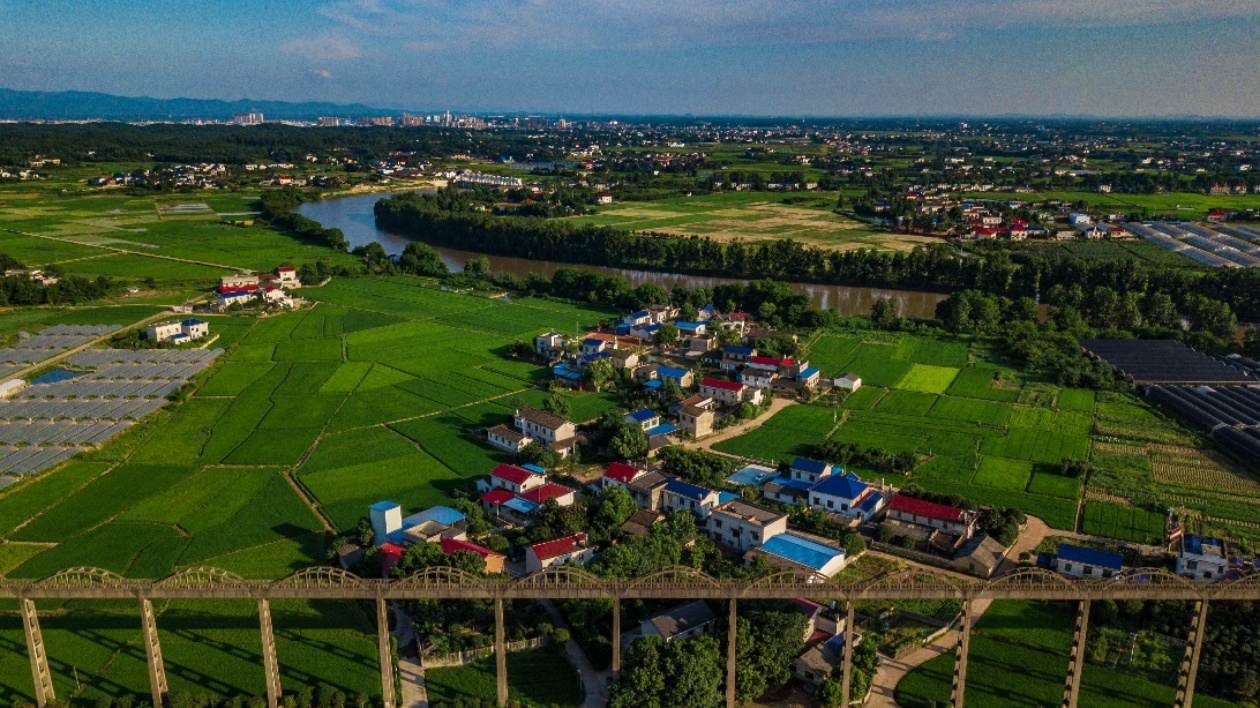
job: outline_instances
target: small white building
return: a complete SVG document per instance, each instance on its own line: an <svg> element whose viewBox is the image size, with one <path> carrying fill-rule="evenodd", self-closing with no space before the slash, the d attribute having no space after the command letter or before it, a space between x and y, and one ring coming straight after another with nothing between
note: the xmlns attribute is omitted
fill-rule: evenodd
<svg viewBox="0 0 1260 708"><path fill-rule="evenodd" d="M836 388L849 391L855 391L861 388L862 380L856 373L846 373L845 375L837 378L833 381L833 387Z"/></svg>
<svg viewBox="0 0 1260 708"><path fill-rule="evenodd" d="M487 429L487 439L490 444L510 452L518 453L532 442L532 438L505 424L500 424Z"/></svg>
<svg viewBox="0 0 1260 708"><path fill-rule="evenodd" d="M537 335L534 340L534 348L536 353L541 357L547 359L552 359L559 355L562 351L566 343L566 336L553 330L543 334Z"/></svg>
<svg viewBox="0 0 1260 708"><path fill-rule="evenodd" d="M177 335L182 334L182 328L180 322L165 322L147 325L147 338L153 341L163 342L172 340Z"/></svg>
<svg viewBox="0 0 1260 708"><path fill-rule="evenodd" d="M1197 580L1212 580L1222 578L1229 566L1225 542L1217 538L1187 534L1182 537L1175 567L1177 574Z"/></svg>
<svg viewBox="0 0 1260 708"><path fill-rule="evenodd" d="M586 534L579 533L575 535L535 544L526 548L525 569L527 573L534 573L551 567L568 563L584 564L594 557L595 549L590 546Z"/></svg>

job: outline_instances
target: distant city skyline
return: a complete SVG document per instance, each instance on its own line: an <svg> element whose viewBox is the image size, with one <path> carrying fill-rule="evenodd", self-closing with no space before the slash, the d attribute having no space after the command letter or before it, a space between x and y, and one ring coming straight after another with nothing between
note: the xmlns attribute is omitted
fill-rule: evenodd
<svg viewBox="0 0 1260 708"><path fill-rule="evenodd" d="M338 102L404 109L562 114L799 116L1034 115L1260 117L1260 74L1253 69L1260 52L1260 0L778 0L683 0L339 0L206 0L202 2L98 0L0 0L0 86L23 90L81 90L134 96Z"/></svg>

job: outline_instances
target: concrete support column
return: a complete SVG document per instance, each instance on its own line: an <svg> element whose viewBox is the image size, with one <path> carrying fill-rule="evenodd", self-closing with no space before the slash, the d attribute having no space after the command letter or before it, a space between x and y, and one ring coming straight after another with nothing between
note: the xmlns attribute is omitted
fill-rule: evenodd
<svg viewBox="0 0 1260 708"><path fill-rule="evenodd" d="M495 598L494 610L495 616L495 646L497 689L497 701L500 706L506 706L508 702L507 662L505 632L503 598Z"/></svg>
<svg viewBox="0 0 1260 708"><path fill-rule="evenodd" d="M1195 615L1191 625L1185 657L1179 674L1175 708L1191 708L1207 619L1208 605L1207 601L1200 601L1195 603Z"/></svg>
<svg viewBox="0 0 1260 708"><path fill-rule="evenodd" d="M847 610L844 630L844 637L842 667L842 705L847 705L849 700L852 672L852 666L853 646L855 634L854 626L855 622L855 601L851 599L847 601Z"/></svg>
<svg viewBox="0 0 1260 708"><path fill-rule="evenodd" d="M378 648L381 677L383 708L394 708L395 704L394 687L394 671L388 622L388 604L385 599L379 597L376 601L377 609L378 639Z"/></svg>
<svg viewBox="0 0 1260 708"><path fill-rule="evenodd" d="M736 656L737 634L737 602L733 597L729 602L729 616L726 677L725 695L727 708L734 708L736 704L735 692L736 684Z"/></svg>
<svg viewBox="0 0 1260 708"><path fill-rule="evenodd" d="M261 635L261 640L268 704L269 708L277 708L280 701L281 687L275 643L268 599L259 597L258 603Z"/></svg>
<svg viewBox="0 0 1260 708"><path fill-rule="evenodd" d="M1091 602L1088 598L1079 603L1072 646L1071 645L1070 662L1067 675L1062 703L1062 708L1077 708L1084 664L1088 626Z"/></svg>
<svg viewBox="0 0 1260 708"><path fill-rule="evenodd" d="M964 600L962 609L960 625L960 635L957 647L956 660L953 678L951 701L952 708L963 708L965 699L965 689L970 632L972 620L972 602L969 598Z"/></svg>
<svg viewBox="0 0 1260 708"><path fill-rule="evenodd" d="M621 631L620 598L615 596L613 598L612 621L612 663L611 668L613 679L619 678L621 670Z"/></svg>
<svg viewBox="0 0 1260 708"><path fill-rule="evenodd" d="M23 625L31 667L35 694L38 707L43 708L47 703L55 701L55 693L48 665L44 642L41 634L35 606L32 600L24 598L20 600Z"/></svg>
<svg viewBox="0 0 1260 708"><path fill-rule="evenodd" d="M141 610L144 641L152 695L153 707L161 708L167 704L169 692L159 640L155 617L151 601L144 597L141 601Z"/></svg>

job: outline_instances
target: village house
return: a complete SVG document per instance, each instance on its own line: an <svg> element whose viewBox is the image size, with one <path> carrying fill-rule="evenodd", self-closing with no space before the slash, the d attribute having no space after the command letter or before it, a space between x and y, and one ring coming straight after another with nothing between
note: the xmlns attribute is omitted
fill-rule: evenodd
<svg viewBox="0 0 1260 708"><path fill-rule="evenodd" d="M148 325L147 330L147 337L153 341L162 342L183 343L207 336L209 332L209 326L206 321L190 318L177 322L171 322Z"/></svg>
<svg viewBox="0 0 1260 708"><path fill-rule="evenodd" d="M615 370L634 370L639 363L640 357L638 353L631 350L615 349L607 352L608 357Z"/></svg>
<svg viewBox="0 0 1260 708"><path fill-rule="evenodd" d="M761 403L762 397L762 389L750 387L740 382L735 382L711 378L704 378L700 385L700 395L723 404L734 405L747 401L756 405Z"/></svg>
<svg viewBox="0 0 1260 708"><path fill-rule="evenodd" d="M717 617L702 599L673 607L652 617L640 621L640 636L659 636L667 644L675 639L709 633L716 629Z"/></svg>
<svg viewBox="0 0 1260 708"><path fill-rule="evenodd" d="M660 416L653 410L649 408L644 408L624 415L624 421L628 424L637 427L642 430L647 431L659 425L661 421Z"/></svg>
<svg viewBox="0 0 1260 708"><path fill-rule="evenodd" d="M506 424L499 424L486 430L487 439L492 445L513 453L519 453L533 441L533 439L516 429Z"/></svg>
<svg viewBox="0 0 1260 708"><path fill-rule="evenodd" d="M1210 580L1222 578L1229 566L1225 542L1221 539L1190 534L1186 534L1181 537L1175 568L1177 574L1197 580Z"/></svg>
<svg viewBox="0 0 1260 708"><path fill-rule="evenodd" d="M779 377L779 374L775 371L769 371L748 366L744 368L740 375L740 382L746 386L761 389L770 389Z"/></svg>
<svg viewBox="0 0 1260 708"><path fill-rule="evenodd" d="M612 344L601 338L588 337L583 339L579 346L579 356L588 357L603 352L607 349L613 348L616 344Z"/></svg>
<svg viewBox="0 0 1260 708"><path fill-rule="evenodd" d="M952 563L954 569L984 578L991 577L1000 566L1006 555L1008 549L991 536L981 535L972 538L961 546L955 554Z"/></svg>
<svg viewBox="0 0 1260 708"><path fill-rule="evenodd" d="M716 415L711 409L711 402L709 408L694 404L686 404L682 406L677 415L680 428L693 438L699 438L712 434L716 420Z"/></svg>
<svg viewBox="0 0 1260 708"><path fill-rule="evenodd" d="M826 680L834 675L843 660L844 647L847 632L842 628L828 639L811 644L793 663L792 676L816 691ZM862 642L862 634L854 632L854 646ZM843 628L844 620L840 620Z"/></svg>
<svg viewBox="0 0 1260 708"><path fill-rule="evenodd" d="M542 442L546 448L564 457L568 457L576 438L576 426L563 418L525 406L514 413L514 423L516 428L526 435Z"/></svg>
<svg viewBox="0 0 1260 708"><path fill-rule="evenodd" d="M663 386L665 381L672 380L679 388L684 390L694 385L695 378L693 372L687 369L663 365L656 363L649 363L634 369L634 376L638 379L645 381L645 387L658 390Z"/></svg>
<svg viewBox="0 0 1260 708"><path fill-rule="evenodd" d="M702 322L693 322L679 321L674 323L682 337L692 337L705 335L707 332L707 325Z"/></svg>
<svg viewBox="0 0 1260 708"><path fill-rule="evenodd" d="M849 561L844 550L827 540L793 531L789 531L772 537L746 555L746 562L756 557L763 557L771 566L784 568L800 574L810 579L833 577L845 567Z"/></svg>
<svg viewBox="0 0 1260 708"><path fill-rule="evenodd" d="M541 507L546 501L554 501L559 507L566 507L572 505L577 499L577 490L558 484L549 482L539 486L535 487L518 494L520 498L537 505Z"/></svg>
<svg viewBox="0 0 1260 708"><path fill-rule="evenodd" d="M697 357L713 349L716 345L717 341L715 337L710 335L691 336L688 341L688 346L687 357Z"/></svg>
<svg viewBox="0 0 1260 708"><path fill-rule="evenodd" d="M813 509L867 521L882 509L883 496L859 479L854 473L833 475L816 483L809 491L810 501L809 506Z"/></svg>
<svg viewBox="0 0 1260 708"><path fill-rule="evenodd" d="M566 335L553 331L538 335L534 339L534 349L538 356L544 359L549 360L558 358L563 352L564 347L566 343Z"/></svg>
<svg viewBox="0 0 1260 708"><path fill-rule="evenodd" d="M570 563L583 564L590 561L595 555L595 549L589 544L586 534L579 533L574 535L531 545L526 548L525 559L525 569L527 573L535 573L556 566Z"/></svg>
<svg viewBox="0 0 1260 708"><path fill-rule="evenodd" d="M489 477L483 484L488 489L502 489L516 495L541 486L546 483L545 475L519 466L500 463L494 468Z"/></svg>
<svg viewBox="0 0 1260 708"><path fill-rule="evenodd" d="M735 499L721 504L713 509L708 520L708 534L713 540L741 551L746 552L760 545L771 538L787 531L788 515L762 508L739 499Z"/></svg>
<svg viewBox="0 0 1260 708"><path fill-rule="evenodd" d="M974 512L946 505L897 494L893 498L889 506L888 521L934 529L965 539L971 538L974 533L976 516Z"/></svg>
<svg viewBox="0 0 1260 708"><path fill-rule="evenodd" d="M237 274L239 275L223 276L220 279L220 285L221 289L231 290L251 286L258 286L260 283L259 276L255 274Z"/></svg>
<svg viewBox="0 0 1260 708"><path fill-rule="evenodd" d="M862 384L861 378L856 374L852 373L848 373L833 380L833 387L851 392L860 389Z"/></svg>
<svg viewBox="0 0 1260 708"><path fill-rule="evenodd" d="M293 266L279 266L276 271L280 284L289 287L300 287L301 285L299 272Z"/></svg>
<svg viewBox="0 0 1260 708"><path fill-rule="evenodd" d="M617 462L609 465L604 474L599 481L598 488L602 491L616 485L625 488L640 508L655 511L662 507L662 494L669 479L660 473L641 469L625 463Z"/></svg>
<svg viewBox="0 0 1260 708"><path fill-rule="evenodd" d="M627 534L644 538L649 537L651 532L651 527L663 521L663 516L659 513L650 509L638 509L620 528L621 532Z"/></svg>
<svg viewBox="0 0 1260 708"><path fill-rule="evenodd" d="M373 544L377 546L387 543L402 545L424 542L437 542L445 538L466 539L466 520L463 514L452 508L439 505L404 518L399 504L388 501L381 501L369 506L369 520L373 530Z"/></svg>
<svg viewBox="0 0 1260 708"><path fill-rule="evenodd" d="M732 371L737 370L748 363L750 358L757 355L756 349L749 347L734 345L728 345L722 348L722 359L720 365L721 369L725 371Z"/></svg>
<svg viewBox="0 0 1260 708"><path fill-rule="evenodd" d="M440 547L443 553L448 556L458 551L467 551L479 555L485 562L485 572L491 574L505 573L506 556L465 540L447 538L441 540Z"/></svg>
<svg viewBox="0 0 1260 708"><path fill-rule="evenodd" d="M1104 551L1067 544L1058 544L1054 566L1057 572L1077 578L1110 578L1121 570L1123 558L1119 553Z"/></svg>
<svg viewBox="0 0 1260 708"><path fill-rule="evenodd" d="M701 486L692 484L675 479L669 479L664 486L661 498L661 510L667 513L680 510L691 511L702 522L707 519L711 512L720 502L720 496L718 492Z"/></svg>
<svg viewBox="0 0 1260 708"><path fill-rule="evenodd" d="M844 471L825 462L797 456L794 460L789 469L788 475L791 479L805 482L810 485L815 484L827 477Z"/></svg>

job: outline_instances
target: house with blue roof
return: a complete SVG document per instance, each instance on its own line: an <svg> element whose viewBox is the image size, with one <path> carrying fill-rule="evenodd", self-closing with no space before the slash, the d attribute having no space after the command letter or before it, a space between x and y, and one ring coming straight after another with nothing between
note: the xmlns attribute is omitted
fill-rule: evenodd
<svg viewBox="0 0 1260 708"><path fill-rule="evenodd" d="M642 310L622 316L622 321L628 328L638 325L652 323L653 319L651 312L647 310Z"/></svg>
<svg viewBox="0 0 1260 708"><path fill-rule="evenodd" d="M757 354L756 348L736 345L728 345L722 348L722 358L720 364L720 368L725 371L732 371L737 370L748 363L749 359Z"/></svg>
<svg viewBox="0 0 1260 708"><path fill-rule="evenodd" d="M813 509L860 519L865 521L883 508L877 502L867 505L867 500L875 494L871 487L862 481L853 473L831 475L820 480L810 488L808 505ZM866 504L869 514L862 508Z"/></svg>
<svg viewBox="0 0 1260 708"><path fill-rule="evenodd" d="M580 356L588 356L604 352L609 343L603 339L597 338L589 337L582 340L579 349Z"/></svg>
<svg viewBox="0 0 1260 708"><path fill-rule="evenodd" d="M629 336L645 341L651 341L655 339L662 326L659 324L641 324L630 327Z"/></svg>
<svg viewBox="0 0 1260 708"><path fill-rule="evenodd" d="M1214 580L1224 576L1230 565L1224 540L1217 538L1185 533L1180 540L1180 546L1175 565L1176 574L1198 580Z"/></svg>
<svg viewBox="0 0 1260 708"><path fill-rule="evenodd" d="M706 334L708 329L706 324L702 322L677 321L675 324L682 336L697 336Z"/></svg>
<svg viewBox="0 0 1260 708"><path fill-rule="evenodd" d="M802 572L811 578L830 578L842 570L848 561L844 550L819 539L812 538L790 531L773 536L757 548L752 550L745 560L751 561L754 554L762 556L772 565L791 569Z"/></svg>
<svg viewBox="0 0 1260 708"><path fill-rule="evenodd" d="M843 471L843 469L834 467L825 462L797 456L791 465L788 476L796 480L806 481L811 484L817 483L824 478Z"/></svg>
<svg viewBox="0 0 1260 708"><path fill-rule="evenodd" d="M797 375L796 379L802 384L811 389L816 388L821 380L821 371L816 367L810 366L801 370Z"/></svg>
<svg viewBox="0 0 1260 708"><path fill-rule="evenodd" d="M1077 578L1109 578L1121 571L1123 557L1120 553L1105 551L1068 544L1058 544L1054 566L1057 572Z"/></svg>
<svg viewBox="0 0 1260 708"><path fill-rule="evenodd" d="M712 304L706 304L704 307L700 308L697 314L697 320L701 322L707 322L719 313Z"/></svg>
<svg viewBox="0 0 1260 708"><path fill-rule="evenodd" d="M720 496L718 492L699 485L695 485L681 480L671 479L666 483L661 495L662 510L666 513L679 510L685 510L690 511L702 521L706 520L711 513L713 508L720 504Z"/></svg>
<svg viewBox="0 0 1260 708"><path fill-rule="evenodd" d="M435 506L402 519L402 523L404 544L408 545L421 542L438 543L445 539L466 540L466 519L463 513L446 506Z"/></svg>
<svg viewBox="0 0 1260 708"><path fill-rule="evenodd" d="M559 384L575 388L582 386L583 373L579 368L566 362L563 362L556 365L552 370L555 379Z"/></svg>
<svg viewBox="0 0 1260 708"><path fill-rule="evenodd" d="M653 410L649 408L645 408L628 413L623 417L626 423L644 430L654 427L660 423L660 416Z"/></svg>

